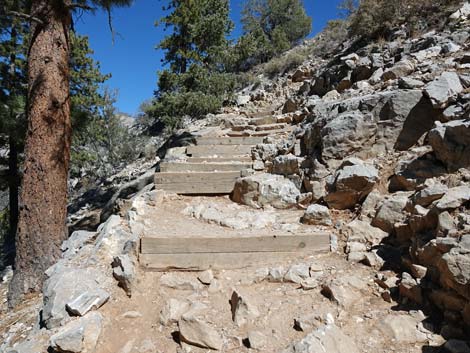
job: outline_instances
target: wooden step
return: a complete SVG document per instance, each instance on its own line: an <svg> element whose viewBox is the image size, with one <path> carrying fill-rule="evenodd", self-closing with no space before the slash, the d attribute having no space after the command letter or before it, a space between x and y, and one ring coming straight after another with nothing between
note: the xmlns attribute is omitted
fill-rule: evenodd
<svg viewBox="0 0 470 353"><path fill-rule="evenodd" d="M209 268L218 269L233 269L268 263L274 263L290 257L296 258L300 255L309 255L313 253L329 251L330 245L329 235L325 233L298 236L290 235L277 236L245 237L230 238L224 237L215 238L205 237L190 237L142 238L141 243L140 261L143 266L150 269L163 270L173 269L178 270L204 270Z"/></svg>
<svg viewBox="0 0 470 353"><path fill-rule="evenodd" d="M280 130L285 129L289 126L287 124L283 123L273 123L275 124L259 125L256 128L257 131L265 131Z"/></svg>
<svg viewBox="0 0 470 353"><path fill-rule="evenodd" d="M198 145L196 146L188 146L186 152L189 155L193 157L221 156L228 156L249 155L251 154L252 146L250 145Z"/></svg>
<svg viewBox="0 0 470 353"><path fill-rule="evenodd" d="M267 125L274 124L278 122L276 117L271 115L269 116L259 118L255 118L249 121L249 124L252 125L258 126L261 125Z"/></svg>
<svg viewBox="0 0 470 353"><path fill-rule="evenodd" d="M228 194L232 192L234 187L235 182L241 175L241 171L230 171L226 172L193 172L183 173L171 172L155 173L155 185L156 189L181 194L185 194L189 195L194 194Z"/></svg>
<svg viewBox="0 0 470 353"><path fill-rule="evenodd" d="M256 145L263 142L263 138L259 137L201 137L196 139L197 145Z"/></svg>
<svg viewBox="0 0 470 353"><path fill-rule="evenodd" d="M160 165L160 172L204 172L227 171L241 171L247 169L252 168L252 163L189 163L167 162L162 162Z"/></svg>
<svg viewBox="0 0 470 353"><path fill-rule="evenodd" d="M238 132L234 131L228 132L227 135L231 137L259 137L272 136L278 134L289 133L293 131L292 127L289 126L288 128L276 130L254 131L253 132L247 131Z"/></svg>
<svg viewBox="0 0 470 353"><path fill-rule="evenodd" d="M230 128L234 131L241 131L252 130L252 131L256 130L256 126L246 124L248 125L235 125Z"/></svg>
<svg viewBox="0 0 470 353"><path fill-rule="evenodd" d="M188 157L186 161L188 163L252 163L252 159L251 156L236 156L232 157L218 157L214 158L208 157Z"/></svg>

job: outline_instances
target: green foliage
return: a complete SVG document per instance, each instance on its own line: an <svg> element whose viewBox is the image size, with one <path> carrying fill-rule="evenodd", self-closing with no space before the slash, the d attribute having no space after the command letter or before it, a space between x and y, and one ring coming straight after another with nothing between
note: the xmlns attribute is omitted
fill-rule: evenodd
<svg viewBox="0 0 470 353"><path fill-rule="evenodd" d="M149 111L154 118L164 122L171 129L180 127L182 117L189 116L196 118L200 118L209 113L217 111L225 100L230 99L235 85L235 76L225 73L231 59L226 55L229 44L227 37L234 25L229 18L229 0L207 0L193 1L171 0L166 8L170 13L158 21L157 25L163 24L166 29L171 29L172 33L167 36L159 43L158 48L165 50L165 62L170 68L159 72L158 89L155 94L155 100Z"/></svg>
<svg viewBox="0 0 470 353"><path fill-rule="evenodd" d="M349 33L348 35L349 21L346 19L337 19L328 21L327 25L321 33L315 39L314 43L311 47L312 54L321 57L327 57L337 48L348 39Z"/></svg>
<svg viewBox="0 0 470 353"><path fill-rule="evenodd" d="M362 0L358 8L351 17L350 34L371 38L387 37L393 29L403 24L412 35L415 31L425 30L430 25L448 17L443 15L447 6L458 4L462 0L398 0L394 1L380 0Z"/></svg>
<svg viewBox="0 0 470 353"><path fill-rule="evenodd" d="M5 0L0 8L0 133L11 135L20 143L23 139L23 131L25 131L25 116L26 78L26 62L25 55L27 48L28 33L29 27L27 23L11 13L13 11L19 12L23 11L26 5L25 1L15 0Z"/></svg>
<svg viewBox="0 0 470 353"><path fill-rule="evenodd" d="M274 58L264 65L263 70L264 73L271 77L286 72L295 68L302 64L308 58L309 52L306 48L302 48L304 49L294 50L283 55L279 57Z"/></svg>
<svg viewBox="0 0 470 353"><path fill-rule="evenodd" d="M71 160L72 160L70 173L72 177L79 177L84 171L88 176L101 177L106 177L116 170L121 168L126 164L136 159L141 151L138 147L140 143L140 138L131 132L128 127L124 124L120 115L116 113L114 106L116 93L105 91L103 98L104 105L99 108L99 114L92 115L87 122L80 130L76 131L74 137L76 142L72 145Z"/></svg>
<svg viewBox="0 0 470 353"><path fill-rule="evenodd" d="M248 0L243 10L242 17L242 21L244 29L244 34L233 48L236 65L233 66L238 69L244 69L249 68L257 64L265 62L289 49L298 43L310 33L312 26L312 22L310 17L306 13L301 0Z"/></svg>

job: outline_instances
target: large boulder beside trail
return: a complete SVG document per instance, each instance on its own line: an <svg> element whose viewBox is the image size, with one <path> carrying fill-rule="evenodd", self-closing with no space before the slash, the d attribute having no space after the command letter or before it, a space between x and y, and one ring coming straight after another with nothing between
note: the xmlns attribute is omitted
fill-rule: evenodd
<svg viewBox="0 0 470 353"><path fill-rule="evenodd" d="M271 206L280 209L285 209L294 207L297 203L297 199L300 195L300 192L293 182L283 176L264 173L262 174L258 174L238 179L235 185L232 198L235 202L257 208L261 208L267 206Z"/></svg>
<svg viewBox="0 0 470 353"><path fill-rule="evenodd" d="M351 159L338 169L334 177L333 181L329 186L329 194L324 198L330 208L341 209L348 209L363 201L372 190L379 178L378 171L374 166L366 164L359 160L355 159Z"/></svg>
<svg viewBox="0 0 470 353"><path fill-rule="evenodd" d="M451 100L456 98L459 93L463 91L463 87L460 81L459 75L455 72L443 72L440 76L430 83L424 88L424 94L428 96L431 100L435 108L445 108Z"/></svg>
<svg viewBox="0 0 470 353"><path fill-rule="evenodd" d="M443 124L437 123L437 126L429 132L428 137L429 144L432 146L434 153L438 159L446 165L449 171L455 171L461 168L465 168L470 166L470 120L456 120Z"/></svg>

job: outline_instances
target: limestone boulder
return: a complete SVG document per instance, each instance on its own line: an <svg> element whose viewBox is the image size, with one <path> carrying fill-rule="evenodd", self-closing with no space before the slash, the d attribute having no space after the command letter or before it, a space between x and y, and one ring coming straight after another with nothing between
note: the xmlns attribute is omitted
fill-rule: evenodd
<svg viewBox="0 0 470 353"><path fill-rule="evenodd" d="M222 349L223 345L223 339L220 333L213 327L203 320L194 316L187 314L185 314L178 322L180 340L188 344L203 348L218 350Z"/></svg>
<svg viewBox="0 0 470 353"><path fill-rule="evenodd" d="M301 162L301 159L297 157L292 154L282 155L278 156L273 160L272 173L275 174L287 176L290 175L298 174Z"/></svg>
<svg viewBox="0 0 470 353"><path fill-rule="evenodd" d="M50 338L50 347L54 352L63 353L94 353L96 350L96 346L101 333L103 322L102 324L103 319L101 314L97 312L93 312L86 315L86 316L71 322L62 328Z"/></svg>
<svg viewBox="0 0 470 353"><path fill-rule="evenodd" d="M397 62L392 68L388 69L383 73L382 78L385 81L398 79L402 77L407 76L412 73L413 73L415 69L414 65L411 61L407 60L404 60Z"/></svg>
<svg viewBox="0 0 470 353"><path fill-rule="evenodd" d="M76 304L80 297L89 293L102 293L102 285L106 283L106 279L104 274L94 269L86 269L70 268L59 266L49 278L45 282L43 288L43 300L44 304L42 317L46 327L50 329L57 327L70 320L70 315L67 311L66 306L67 304L71 305ZM106 302L106 295L99 295L99 302Z"/></svg>
<svg viewBox="0 0 470 353"><path fill-rule="evenodd" d="M280 209L285 209L295 207L297 203L297 199L300 195L300 191L293 182L283 176L264 173L241 178L236 181L232 198L235 202L257 208L262 208L268 206Z"/></svg>
<svg viewBox="0 0 470 353"><path fill-rule="evenodd" d="M400 223L405 221L407 217L405 210L409 200L410 193L399 192L392 195L383 202L379 208L375 217L372 222L372 226L377 227L388 233L392 232L396 223Z"/></svg>
<svg viewBox="0 0 470 353"><path fill-rule="evenodd" d="M359 353L359 349L356 346L352 338L343 333L340 328L339 328L333 324L328 324L317 329L300 341L293 344L281 353L310 353L314 352L343 353Z"/></svg>
<svg viewBox="0 0 470 353"><path fill-rule="evenodd" d="M464 88L461 83L458 74L455 72L444 72L438 77L433 81L426 85L424 89L424 94L428 96L431 100L434 107L437 108L445 108L451 100L456 98L458 94L462 92Z"/></svg>
<svg viewBox="0 0 470 353"><path fill-rule="evenodd" d="M447 166L448 170L452 172L457 170L460 168L468 168L470 165L470 120L456 120L443 124L437 123L437 126L428 133L428 141L432 148L437 158Z"/></svg>
<svg viewBox="0 0 470 353"><path fill-rule="evenodd" d="M330 208L341 209L346 209L351 208L363 201L372 190L379 178L377 169L371 165L365 164L360 161L353 165L346 165L338 170L335 175L333 183L330 184L329 188L329 192L325 198L325 200Z"/></svg>
<svg viewBox="0 0 470 353"><path fill-rule="evenodd" d="M328 208L324 206L316 204L313 204L308 207L301 219L301 223L312 225L318 225L331 226L332 224L331 216Z"/></svg>

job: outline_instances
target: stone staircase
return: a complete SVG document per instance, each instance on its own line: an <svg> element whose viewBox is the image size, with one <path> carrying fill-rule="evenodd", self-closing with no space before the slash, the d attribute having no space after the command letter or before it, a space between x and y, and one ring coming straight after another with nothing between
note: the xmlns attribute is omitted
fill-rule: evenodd
<svg viewBox="0 0 470 353"><path fill-rule="evenodd" d="M164 160L160 165L160 172L156 173L155 178L156 189L179 194L188 195L223 194L230 194L233 190L236 179L241 176L243 170L252 168L253 164L251 154L252 148L263 141L264 137L292 132L293 128L288 122L280 121L270 112L259 113L250 115L239 124L233 125L231 129L218 136L203 136L196 138L196 145L186 147L186 159L168 161Z"/></svg>

